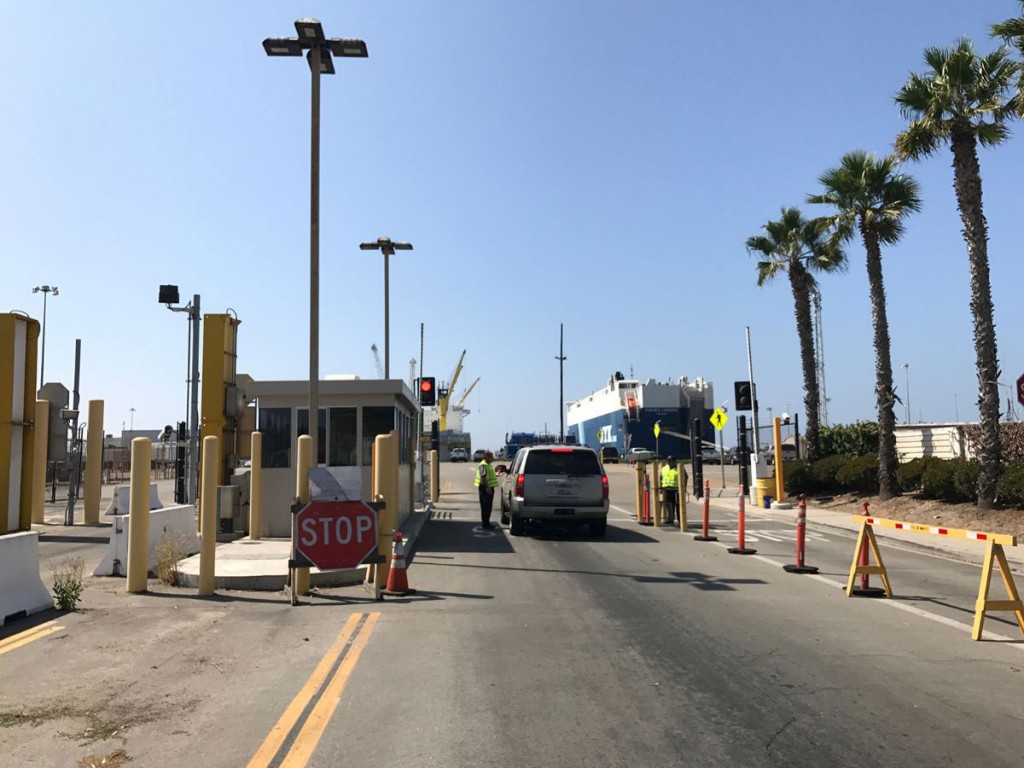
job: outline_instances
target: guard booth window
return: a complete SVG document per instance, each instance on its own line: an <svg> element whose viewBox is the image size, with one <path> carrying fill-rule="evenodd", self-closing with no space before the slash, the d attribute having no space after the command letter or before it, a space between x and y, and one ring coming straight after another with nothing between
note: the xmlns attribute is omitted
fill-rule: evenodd
<svg viewBox="0 0 1024 768"><path fill-rule="evenodd" d="M258 415L259 430L262 435L262 453L261 458L262 466L266 468L289 468L291 464L290 450L292 437L291 428L291 408L260 408Z"/></svg>
<svg viewBox="0 0 1024 768"><path fill-rule="evenodd" d="M327 410L322 408L318 410L318 437L317 444L318 450L317 465L322 465L326 464L326 445L327 423ZM309 427L308 408L297 409L297 435L301 436L309 433Z"/></svg>
<svg viewBox="0 0 1024 768"><path fill-rule="evenodd" d="M357 466L357 411L355 407L332 407L329 412L330 416L329 421L328 462L329 466Z"/></svg>
<svg viewBox="0 0 1024 768"><path fill-rule="evenodd" d="M363 466L372 466L372 448L375 438L379 435L388 433L395 428L395 408L391 406L367 406L362 408L363 424L362 432L363 436Z"/></svg>

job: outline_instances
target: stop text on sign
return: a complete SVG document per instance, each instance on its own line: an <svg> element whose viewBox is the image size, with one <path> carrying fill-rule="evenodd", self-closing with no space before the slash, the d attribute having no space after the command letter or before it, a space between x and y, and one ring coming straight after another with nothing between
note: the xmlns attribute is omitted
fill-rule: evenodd
<svg viewBox="0 0 1024 768"><path fill-rule="evenodd" d="M369 514L356 516L355 521L350 517L325 517L314 518L308 517L300 522L300 546L305 547L314 547L320 544L327 544L334 543L344 545L352 543L361 544L365 541L375 541L376 535L373 531L373 519Z"/></svg>

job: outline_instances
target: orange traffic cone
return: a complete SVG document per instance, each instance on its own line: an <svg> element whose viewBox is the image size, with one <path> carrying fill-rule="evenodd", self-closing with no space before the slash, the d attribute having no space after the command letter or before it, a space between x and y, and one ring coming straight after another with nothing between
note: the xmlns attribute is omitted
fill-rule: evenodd
<svg viewBox="0 0 1024 768"><path fill-rule="evenodd" d="M402 538L401 532L396 532L391 562L384 594L388 595L399 596L414 594L416 590L410 589L408 585L405 555L405 545Z"/></svg>

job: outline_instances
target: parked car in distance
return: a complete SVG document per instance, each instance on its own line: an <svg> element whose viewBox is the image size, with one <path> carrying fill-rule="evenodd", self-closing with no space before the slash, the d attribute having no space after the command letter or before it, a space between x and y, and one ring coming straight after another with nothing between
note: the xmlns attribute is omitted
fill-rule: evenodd
<svg viewBox="0 0 1024 768"><path fill-rule="evenodd" d="M510 533L514 536L524 535L527 520L537 523L555 523L576 522L588 524L592 537L605 536L609 506L609 491L608 480L594 450L586 446L542 445L525 447L519 450L507 474L501 477L500 494L501 521L510 525Z"/></svg>
<svg viewBox="0 0 1024 768"><path fill-rule="evenodd" d="M477 449L473 454L473 462L479 462L483 460L485 452L484 449Z"/></svg>
<svg viewBox="0 0 1024 768"><path fill-rule="evenodd" d="M625 456L626 461L631 464L634 464L638 461L653 461L657 456L654 451L644 448L635 447L629 449Z"/></svg>
<svg viewBox="0 0 1024 768"><path fill-rule="evenodd" d="M469 458L467 451L463 448L453 448L450 453L450 461L454 463L457 462L468 462Z"/></svg>
<svg viewBox="0 0 1024 768"><path fill-rule="evenodd" d="M722 463L722 455L719 450L711 448L703 448L701 454L702 462L708 464L718 464Z"/></svg>
<svg viewBox="0 0 1024 768"><path fill-rule="evenodd" d="M783 443L781 447L783 461L789 461L797 458L797 450L795 445ZM769 464L774 464L775 456L774 446L768 446L761 449L760 456Z"/></svg>
<svg viewBox="0 0 1024 768"><path fill-rule="evenodd" d="M615 446L601 446L601 457L602 463L618 463L620 458L618 450Z"/></svg>

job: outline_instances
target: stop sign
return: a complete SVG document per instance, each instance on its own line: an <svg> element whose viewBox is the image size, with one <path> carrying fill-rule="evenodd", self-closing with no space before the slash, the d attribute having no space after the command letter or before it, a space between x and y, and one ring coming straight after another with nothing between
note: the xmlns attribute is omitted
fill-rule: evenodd
<svg viewBox="0 0 1024 768"><path fill-rule="evenodd" d="M1024 373L1016 380L1017 393L1018 401L1024 406Z"/></svg>
<svg viewBox="0 0 1024 768"><path fill-rule="evenodd" d="M311 502L297 513L296 528L296 550L320 570L353 568L361 564L377 546L377 521L376 512L362 501L336 501L325 500Z"/></svg>

